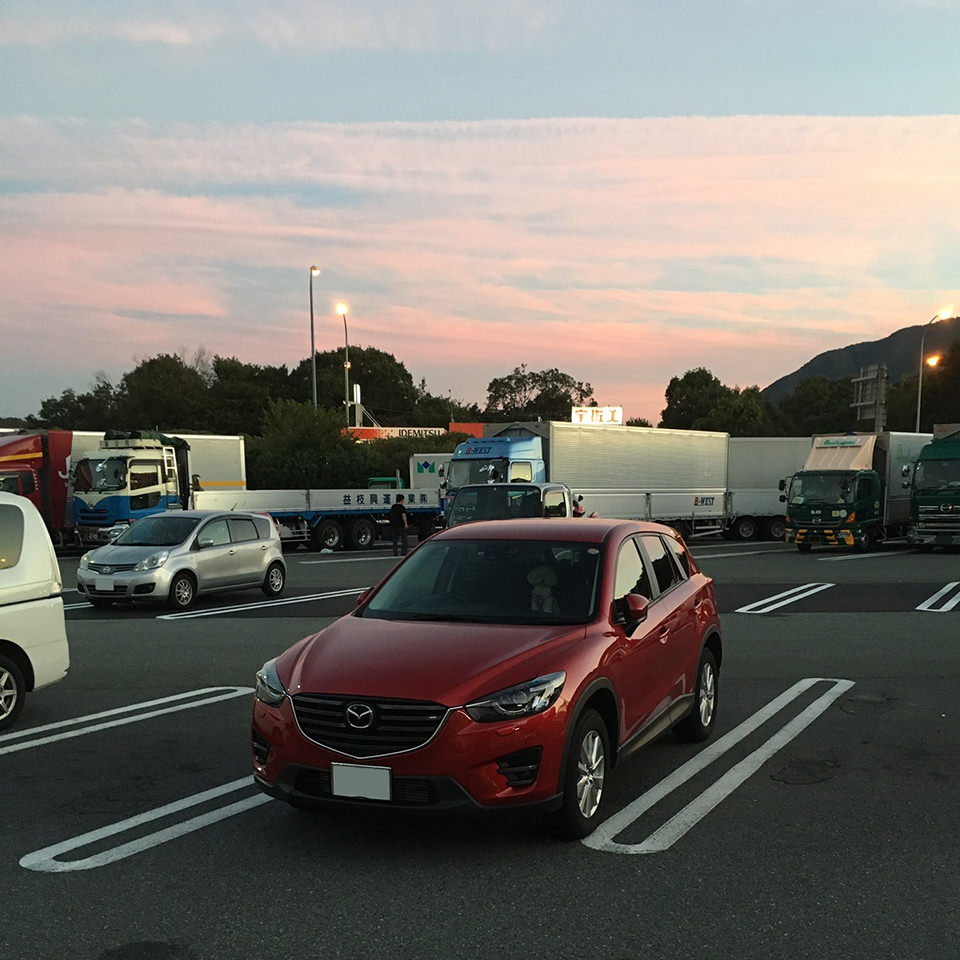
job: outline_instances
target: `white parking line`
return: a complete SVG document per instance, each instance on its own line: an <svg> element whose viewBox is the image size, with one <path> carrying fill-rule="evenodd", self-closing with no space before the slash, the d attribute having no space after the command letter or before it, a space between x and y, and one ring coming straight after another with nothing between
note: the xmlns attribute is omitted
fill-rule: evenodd
<svg viewBox="0 0 960 960"><path fill-rule="evenodd" d="M123 859L270 801L270 797L259 793L215 810L197 816L80 860L64 862L54 859L60 855L124 832L146 823L162 818L235 791L253 786L252 776L248 776L183 799L25 855L18 861L22 867L39 872L63 872L93 869Z"/></svg>
<svg viewBox="0 0 960 960"><path fill-rule="evenodd" d="M600 851L629 854L644 854L664 851L670 847L761 766L770 757L793 739L829 707L831 703L855 684L849 680L820 678L808 678L800 681L675 771L623 809L600 825L592 834L581 841L585 846ZM757 749L723 775L711 786L642 842L635 844L619 844L613 839L635 822L644 813L738 743L812 686L822 682L833 683L832 687Z"/></svg>
<svg viewBox="0 0 960 960"><path fill-rule="evenodd" d="M320 565L337 563L391 560L397 560L402 559L389 554L384 554L376 556L334 558L323 560L298 560L297 563L301 565Z"/></svg>
<svg viewBox="0 0 960 960"><path fill-rule="evenodd" d="M915 608L917 611L932 612L948 612L954 609L960 602L960 590L955 595L938 607L935 605L959 586L960 582L950 582L948 584Z"/></svg>
<svg viewBox="0 0 960 960"><path fill-rule="evenodd" d="M695 559L700 560L709 560L721 558L750 556L764 554L784 553L788 551L765 549L767 550L742 551L712 554L696 552L693 554Z"/></svg>
<svg viewBox="0 0 960 960"><path fill-rule="evenodd" d="M835 562L871 559L878 557L889 556L893 555L898 556L902 556L905 551L880 551L873 552L849 554L834 556L827 556L816 558L822 562Z"/></svg>
<svg viewBox="0 0 960 960"><path fill-rule="evenodd" d="M130 705L72 719L21 730L0 736L0 755L17 752L55 742L73 738L118 726L130 724L162 715L195 708L254 693L253 687L230 687L204 688L172 696ZM79 728L48 736L37 736L53 730L61 730L79 724L88 724ZM203 698L154 710L150 708L185 700L194 697ZM147 711L133 716L120 716L141 710ZM119 718L105 722L97 723L93 722L110 717ZM26 742L10 743L17 739Z"/></svg>
<svg viewBox="0 0 960 960"><path fill-rule="evenodd" d="M369 587L358 587L352 589L262 601L198 611L188 611L157 616L156 619L173 620L207 617L252 610L261 609L325 599L358 595Z"/></svg>
<svg viewBox="0 0 960 960"><path fill-rule="evenodd" d="M738 613L760 614L767 613L817 593L835 586L833 583L810 583L796 587L773 596L755 602L735 610Z"/></svg>

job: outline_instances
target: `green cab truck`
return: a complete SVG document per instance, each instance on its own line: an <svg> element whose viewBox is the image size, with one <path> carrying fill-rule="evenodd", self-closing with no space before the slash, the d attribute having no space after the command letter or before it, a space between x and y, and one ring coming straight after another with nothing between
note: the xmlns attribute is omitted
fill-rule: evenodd
<svg viewBox="0 0 960 960"><path fill-rule="evenodd" d="M804 552L816 545L844 545L862 551L885 540L905 536L909 525L911 496L902 487L903 468L910 468L931 438L930 434L884 432L870 434L856 433L814 437L811 449L803 468L783 483L786 492L785 540Z"/></svg>
<svg viewBox="0 0 960 960"><path fill-rule="evenodd" d="M910 486L910 525L907 532L908 540L917 545L920 552L930 552L935 545L949 546L960 542L960 423L934 424L932 441L923 447L912 469L904 470L904 486Z"/></svg>

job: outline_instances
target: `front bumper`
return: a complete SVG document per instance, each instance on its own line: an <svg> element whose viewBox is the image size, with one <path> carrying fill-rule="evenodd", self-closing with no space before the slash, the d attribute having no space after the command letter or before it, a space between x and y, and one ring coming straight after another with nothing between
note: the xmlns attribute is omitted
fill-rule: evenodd
<svg viewBox="0 0 960 960"><path fill-rule="evenodd" d="M77 573L77 589L80 594L91 599L124 600L166 600L173 575L163 566L152 570L140 571L127 570L108 574L79 569Z"/></svg>
<svg viewBox="0 0 960 960"><path fill-rule="evenodd" d="M797 526L785 528L785 542L790 543L799 543L820 544L838 546L855 546L859 532L856 526L844 527L829 527Z"/></svg>
<svg viewBox="0 0 960 960"><path fill-rule="evenodd" d="M266 794L302 805L332 803L421 808L489 810L535 806L554 807L559 801L559 785L564 746L565 725L557 704L540 715L498 723L476 723L462 709L449 710L437 733L423 746L406 752L358 759L330 749L306 737L298 725L289 696L276 708L255 699L252 722L254 779ZM335 763L390 767L391 799L387 801L334 796L331 789L331 766ZM535 757L530 777L520 777L521 785L511 785L511 770Z"/></svg>

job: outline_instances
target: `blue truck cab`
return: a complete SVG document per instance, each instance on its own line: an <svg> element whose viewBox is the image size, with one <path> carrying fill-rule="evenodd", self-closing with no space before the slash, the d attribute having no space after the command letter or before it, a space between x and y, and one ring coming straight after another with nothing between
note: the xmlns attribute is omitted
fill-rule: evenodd
<svg viewBox="0 0 960 960"><path fill-rule="evenodd" d="M539 436L499 436L466 441L458 445L453 452L445 478L444 507L448 510L458 489L468 484L487 483L520 482L542 483L547 480L542 441Z"/></svg>

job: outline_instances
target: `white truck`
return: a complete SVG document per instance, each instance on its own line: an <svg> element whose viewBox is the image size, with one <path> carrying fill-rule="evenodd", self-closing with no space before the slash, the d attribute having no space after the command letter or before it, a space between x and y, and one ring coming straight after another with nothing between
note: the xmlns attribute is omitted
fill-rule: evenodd
<svg viewBox="0 0 960 960"><path fill-rule="evenodd" d="M513 423L491 436L462 443L455 449L447 475L446 499L449 506L458 488L468 483L563 481L582 497L585 511L599 516L661 521L673 526L686 536L722 532L727 522L726 498L728 443L727 433L615 426L585 425L554 421L541 423Z"/></svg>
<svg viewBox="0 0 960 960"><path fill-rule="evenodd" d="M727 534L737 539L753 539L759 536L775 540L783 540L785 531L785 510L779 488L780 482L802 469L810 452L812 439L808 437L776 437L734 438L729 439L727 484L728 508Z"/></svg>
<svg viewBox="0 0 960 960"><path fill-rule="evenodd" d="M447 451L446 453L432 453L414 454L410 457L409 466L409 484L411 489L418 490L438 490L440 486L453 454Z"/></svg>

